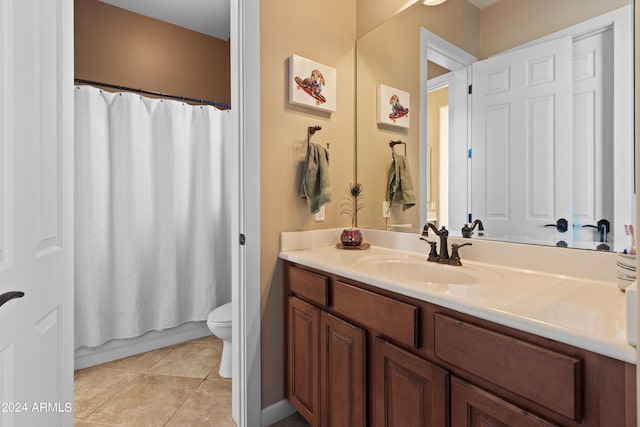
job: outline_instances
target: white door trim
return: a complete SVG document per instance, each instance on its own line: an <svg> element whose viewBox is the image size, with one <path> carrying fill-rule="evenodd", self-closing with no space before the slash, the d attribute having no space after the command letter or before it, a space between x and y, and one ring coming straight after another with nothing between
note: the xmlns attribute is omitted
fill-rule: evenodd
<svg viewBox="0 0 640 427"><path fill-rule="evenodd" d="M432 90L450 84L453 78L452 73L448 73L440 78L433 79L433 83L428 81L427 61L431 61L454 72L468 67L477 60L477 58L444 39L421 27L420 32L420 155L420 187L419 192L420 208L420 224L427 224L427 191L428 185L427 160L427 93ZM466 170L466 160L462 158L463 165L458 165ZM462 177L462 173L456 176L464 179L466 184L466 176ZM466 194L465 199L460 205L466 205Z"/></svg>
<svg viewBox="0 0 640 427"><path fill-rule="evenodd" d="M231 80L233 141L237 143L236 158L238 167L237 182L228 183L233 186L232 219L232 319L233 378L232 382L233 418L239 427L261 425L261 365L260 342L260 127L260 80L255 78L260 68L260 0L232 0L231 5ZM247 238L245 246L239 243L241 233Z"/></svg>

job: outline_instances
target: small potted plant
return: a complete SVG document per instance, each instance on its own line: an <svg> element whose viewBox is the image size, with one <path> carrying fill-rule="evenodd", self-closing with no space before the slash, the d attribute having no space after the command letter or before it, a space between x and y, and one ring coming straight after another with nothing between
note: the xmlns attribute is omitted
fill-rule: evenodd
<svg viewBox="0 0 640 427"><path fill-rule="evenodd" d="M345 247L359 247L363 240L361 231L356 228L357 220L357 213L365 206L361 202L364 197L362 193L363 191L361 183L356 183L354 184L350 184L346 191L347 195L341 205L341 214L348 214L351 218L351 229L344 229L340 237L342 245Z"/></svg>

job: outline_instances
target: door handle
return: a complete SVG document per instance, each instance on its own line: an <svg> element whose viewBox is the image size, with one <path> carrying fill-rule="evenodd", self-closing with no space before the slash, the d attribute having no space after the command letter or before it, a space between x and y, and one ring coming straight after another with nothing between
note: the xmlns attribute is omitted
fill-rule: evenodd
<svg viewBox="0 0 640 427"><path fill-rule="evenodd" d="M559 218L555 224L548 224L543 227L556 227L559 232L563 233L567 231L568 229L568 221L564 218Z"/></svg>
<svg viewBox="0 0 640 427"><path fill-rule="evenodd" d="M600 240L602 242L606 242L607 240L607 235L610 230L610 223L607 219L602 219L598 221L597 225L592 225L590 224L581 226L584 228L595 228L599 234Z"/></svg>
<svg viewBox="0 0 640 427"><path fill-rule="evenodd" d="M9 291L11 292L7 292L0 295L0 306L4 305L7 302L13 299L20 298L24 296L24 292L18 291Z"/></svg>

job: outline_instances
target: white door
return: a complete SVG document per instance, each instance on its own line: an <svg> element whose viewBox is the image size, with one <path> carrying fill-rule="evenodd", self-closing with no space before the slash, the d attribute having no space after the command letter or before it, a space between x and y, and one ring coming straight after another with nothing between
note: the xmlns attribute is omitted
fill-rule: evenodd
<svg viewBox="0 0 640 427"><path fill-rule="evenodd" d="M24 296L7 302L0 307L0 426L72 426L73 380L73 59L73 2L69 0L0 0L0 294L15 291L24 292Z"/></svg>
<svg viewBox="0 0 640 427"><path fill-rule="evenodd" d="M604 218L611 223L607 232L607 242L611 245L615 223L614 212L615 200L614 170L613 89L613 65L614 61L613 36L613 28L608 28L603 31L593 33L574 42L573 47L573 145L574 183L574 240L593 242L603 237L593 228L585 228L584 225L595 225Z"/></svg>
<svg viewBox="0 0 640 427"><path fill-rule="evenodd" d="M483 221L488 235L494 237L509 236L516 239L526 236L523 240L571 239L572 221L572 122L562 118L571 117L572 105L572 41L570 36L494 57L473 64L472 183L472 214ZM555 224L560 217L566 219L568 231L562 234L546 224Z"/></svg>

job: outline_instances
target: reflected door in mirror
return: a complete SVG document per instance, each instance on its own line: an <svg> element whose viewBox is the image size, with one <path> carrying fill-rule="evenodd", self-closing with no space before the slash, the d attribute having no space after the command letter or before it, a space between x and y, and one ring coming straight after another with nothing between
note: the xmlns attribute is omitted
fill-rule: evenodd
<svg viewBox="0 0 640 427"><path fill-rule="evenodd" d="M572 151L570 143L558 143L562 141L571 141L571 123L565 117L571 117L572 103L572 41L570 36L561 39L518 50L478 62L473 65L473 103L472 210L473 215L482 219L491 237L526 236L527 240L548 240L551 233L558 233L544 226L559 217L568 218L571 230L572 206Z"/></svg>

